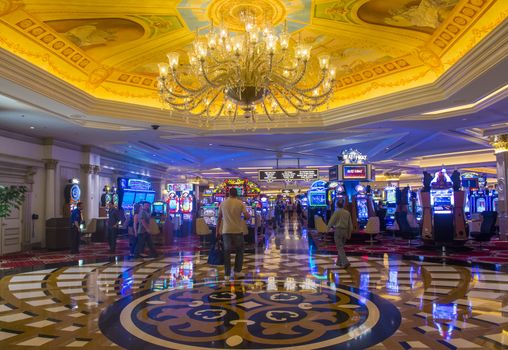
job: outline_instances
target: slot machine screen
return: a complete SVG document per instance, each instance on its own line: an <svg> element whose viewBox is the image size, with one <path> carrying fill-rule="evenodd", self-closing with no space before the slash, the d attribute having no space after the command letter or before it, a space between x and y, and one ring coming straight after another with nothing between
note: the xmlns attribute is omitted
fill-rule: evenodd
<svg viewBox="0 0 508 350"><path fill-rule="evenodd" d="M467 188L478 188L479 186L479 184L478 179L474 178L472 179L462 179L461 182L462 187Z"/></svg>
<svg viewBox="0 0 508 350"><path fill-rule="evenodd" d="M486 209L486 200L483 198L478 198L476 202L477 208L477 212L480 213L484 212Z"/></svg>
<svg viewBox="0 0 508 350"><path fill-rule="evenodd" d="M367 200L363 198L364 199L358 199L357 203L358 213L358 218L362 220L368 220L368 215Z"/></svg>
<svg viewBox="0 0 508 350"><path fill-rule="evenodd" d="M311 192L309 195L309 204L312 206L318 206L325 207L327 206L326 199L326 192Z"/></svg>
<svg viewBox="0 0 508 350"><path fill-rule="evenodd" d="M396 192L391 190L386 192L388 193L387 194L386 201L390 203L396 203Z"/></svg>
<svg viewBox="0 0 508 350"><path fill-rule="evenodd" d="M437 190L431 191L431 204L434 209L434 213L443 214L448 214L452 212L453 202L453 192L450 188L450 190Z"/></svg>
<svg viewBox="0 0 508 350"><path fill-rule="evenodd" d="M158 203L153 205L153 213L160 215L164 215L164 203Z"/></svg>
<svg viewBox="0 0 508 350"><path fill-rule="evenodd" d="M149 193L151 192L147 193L146 194L146 198L145 200L151 203L153 203L155 200L155 193Z"/></svg>
<svg viewBox="0 0 508 350"><path fill-rule="evenodd" d="M146 197L146 192L136 192L135 194L135 198L134 202L137 203L142 202L140 201L145 201Z"/></svg>
<svg viewBox="0 0 508 350"><path fill-rule="evenodd" d="M124 191L123 195L123 199L122 206L132 206L134 202L135 196L136 193L131 191Z"/></svg>

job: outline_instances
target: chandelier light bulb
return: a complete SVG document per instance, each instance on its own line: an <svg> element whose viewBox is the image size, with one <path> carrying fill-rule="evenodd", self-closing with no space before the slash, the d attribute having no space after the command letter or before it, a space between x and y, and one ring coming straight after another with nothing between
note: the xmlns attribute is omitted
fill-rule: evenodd
<svg viewBox="0 0 508 350"><path fill-rule="evenodd" d="M252 43L257 43L258 41L258 33L257 31L253 31L249 33L249 38Z"/></svg>
<svg viewBox="0 0 508 350"><path fill-rule="evenodd" d="M280 41L280 45L283 50L286 50L288 47L289 46L290 34L286 32L282 32L279 37Z"/></svg>
<svg viewBox="0 0 508 350"><path fill-rule="evenodd" d="M170 52L172 53L167 54L168 62L169 62L169 66L171 69L175 69L178 65L179 61L179 53L175 52Z"/></svg>
<svg viewBox="0 0 508 350"><path fill-rule="evenodd" d="M168 64L166 63L158 63L159 73L161 77L166 77L168 72Z"/></svg>
<svg viewBox="0 0 508 350"><path fill-rule="evenodd" d="M217 35L213 32L209 32L207 36L208 42L208 47L211 49L215 49L215 48L217 45Z"/></svg>
<svg viewBox="0 0 508 350"><path fill-rule="evenodd" d="M232 39L232 44L234 53L238 55L242 52L243 37L238 35L233 38Z"/></svg>
<svg viewBox="0 0 508 350"><path fill-rule="evenodd" d="M330 57L329 55L324 54L319 56L319 62L321 69L328 69L329 65Z"/></svg>
<svg viewBox="0 0 508 350"><path fill-rule="evenodd" d="M329 74L330 78L334 79L336 75L336 68L335 66L331 66L329 70Z"/></svg>
<svg viewBox="0 0 508 350"><path fill-rule="evenodd" d="M200 59L200 60L205 58L207 54L207 48L206 44L202 41L195 41L194 43L194 47L195 53L198 59Z"/></svg>

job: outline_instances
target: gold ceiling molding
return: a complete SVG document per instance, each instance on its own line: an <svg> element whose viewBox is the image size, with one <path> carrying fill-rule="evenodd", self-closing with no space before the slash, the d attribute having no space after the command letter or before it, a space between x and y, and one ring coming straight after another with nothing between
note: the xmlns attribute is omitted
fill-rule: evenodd
<svg viewBox="0 0 508 350"><path fill-rule="evenodd" d="M460 0L450 14L432 34L385 25L366 23L358 14L360 7L369 5L372 0L338 0L333 2L317 0L312 2L312 21L299 29L304 40L312 40L316 52L327 50L328 46L337 48L338 55L349 55L340 45L340 38L345 37L358 44L359 57L358 62L348 63L342 74L337 76L338 90L328 112L313 115L314 121L324 117L322 125L336 124L346 106L359 102L369 106L368 100L397 93L405 96L403 91L428 85L435 95L446 96L448 88L441 89L435 83L457 64L459 60L481 45L484 38L503 23L508 13L508 2L499 0ZM88 13L86 17L106 18L106 16L136 20L146 28L156 24L162 27L145 35L143 40L157 36L152 45L144 41L137 52L135 44L131 43L119 49L115 59L95 60L87 52L43 21L81 15L73 10L75 5L48 0L43 4L10 0L0 0L0 46L98 99L129 103L141 106L161 108L156 92L156 75L142 74L134 70L126 71L126 67L142 64L146 57L157 56L157 44L168 41L168 47L174 44L182 49L194 35L186 27L167 34L164 23L156 18L164 16L159 12L153 16L141 10L138 16L136 5L118 10L118 13L100 13L101 6L97 7L97 13ZM281 0L272 1L262 0L258 2L241 0L259 8L259 14L265 10L276 23L289 12L287 4L300 4L300 0L293 2ZM389 53L409 51L405 54L382 57L368 61L369 49L383 40L372 42L368 36L374 37L384 32L398 49ZM236 1L214 0L202 9L217 21L221 20L220 9L228 9L230 18L225 21L234 21ZM289 121L291 127L306 127L312 123L306 118L296 123ZM319 9L335 15L335 19L324 19L318 16ZM176 14L177 0L168 4L168 13ZM397 42L396 37L405 38L412 44L403 48L404 39ZM477 72L480 60L468 68ZM400 105L412 102L401 97ZM155 4L147 0L147 8L154 8ZM171 123L177 123L178 116L170 117ZM190 118L190 127L200 126ZM469 75L469 71L462 71L461 78ZM218 122L216 128L229 127ZM36 14L29 13L32 8L36 8ZM134 57L122 57L122 52ZM383 45L377 45L376 49L382 50ZM30 86L38 84L31 81Z"/></svg>
<svg viewBox="0 0 508 350"><path fill-rule="evenodd" d="M211 2L207 10L209 19L213 21L214 25L221 25L221 24L233 31L243 31L245 25L240 18L241 12L247 10L255 17L256 23L260 23L269 22L276 26L284 22L287 14L285 4L279 0L258 0L254 1L250 0L217 0Z"/></svg>

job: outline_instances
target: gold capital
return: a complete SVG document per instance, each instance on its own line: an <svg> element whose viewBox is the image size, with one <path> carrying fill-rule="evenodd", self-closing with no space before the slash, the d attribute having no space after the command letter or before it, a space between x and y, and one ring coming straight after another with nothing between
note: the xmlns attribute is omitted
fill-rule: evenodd
<svg viewBox="0 0 508 350"><path fill-rule="evenodd" d="M94 165L90 164L81 164L81 168L84 173L87 174L93 174L94 172Z"/></svg>
<svg viewBox="0 0 508 350"><path fill-rule="evenodd" d="M55 170L58 163L58 160L52 159L44 159L45 169L50 170Z"/></svg>
<svg viewBox="0 0 508 350"><path fill-rule="evenodd" d="M495 153L507 152L508 150L508 134L502 134L504 135L499 135L491 136L489 141L492 146L494 147L495 151Z"/></svg>

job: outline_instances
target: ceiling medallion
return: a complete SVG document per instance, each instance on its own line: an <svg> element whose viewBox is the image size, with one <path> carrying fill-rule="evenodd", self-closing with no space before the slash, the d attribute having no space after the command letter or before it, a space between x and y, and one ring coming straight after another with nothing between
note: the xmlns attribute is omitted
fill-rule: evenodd
<svg viewBox="0 0 508 350"><path fill-rule="evenodd" d="M223 117L234 122L239 115L250 118L254 124L257 118L263 116L272 121L274 115L295 116L301 112L311 112L325 106L334 91L336 68L330 65L330 56L326 54L318 56L316 64L311 59L311 46L298 40L294 44L285 24L276 28L271 24L280 21L274 11L268 11L269 18L263 15L262 7L251 6L246 3L233 6L226 16L228 20L215 27L211 22L206 34L200 35L198 30L192 49L188 53L188 61L176 52L168 53L168 63L159 63L159 93L162 100L170 109L199 116L208 121ZM236 31L235 17L240 20L244 28ZM320 66L317 75L312 67Z"/></svg>

